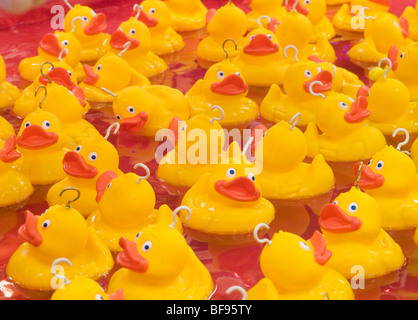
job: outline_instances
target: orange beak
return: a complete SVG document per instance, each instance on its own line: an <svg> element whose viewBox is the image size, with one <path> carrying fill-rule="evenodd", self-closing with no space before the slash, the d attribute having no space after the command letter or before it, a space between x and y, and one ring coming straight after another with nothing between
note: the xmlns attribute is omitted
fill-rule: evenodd
<svg viewBox="0 0 418 320"><path fill-rule="evenodd" d="M42 50L51 55L57 57L59 57L61 53L62 49L58 41L58 39L56 35L52 33L47 33L41 40L39 44L39 46ZM62 57L66 57L66 52L62 53Z"/></svg>
<svg viewBox="0 0 418 320"><path fill-rule="evenodd" d="M383 175L373 172L371 168L368 166L363 166L362 168L361 175L358 186L363 189L374 189L383 186L385 180ZM354 166L354 174L357 175L359 170L360 162L357 162Z"/></svg>
<svg viewBox="0 0 418 320"><path fill-rule="evenodd" d="M99 75L94 72L94 68L92 66L85 64L84 65L84 69L86 76L83 82L89 85L94 85L99 79Z"/></svg>
<svg viewBox="0 0 418 320"><path fill-rule="evenodd" d="M254 182L249 178L245 176L241 176L229 181L223 180L217 181L214 186L215 190L222 195L230 199L243 202L249 202L258 200L261 196L261 192L255 186Z"/></svg>
<svg viewBox="0 0 418 320"><path fill-rule="evenodd" d="M306 16L309 12L309 9L306 8L301 5L300 2L298 2L295 8L297 12ZM288 0L286 7L287 12L288 11L292 11L296 0Z"/></svg>
<svg viewBox="0 0 418 320"><path fill-rule="evenodd" d="M140 21L143 23L149 28L156 26L158 23L158 19L154 17L151 17L148 15L142 10L140 10L140 13L138 19ZM137 13L138 13L138 9L136 9L132 14L131 16L136 17Z"/></svg>
<svg viewBox="0 0 418 320"><path fill-rule="evenodd" d="M97 193L96 198L96 202L99 203L104 194L110 182L118 177L116 173L110 170L109 170L100 175L96 182L96 191Z"/></svg>
<svg viewBox="0 0 418 320"><path fill-rule="evenodd" d="M257 125L252 132L251 136L253 139L251 146L252 153L255 154L255 151L259 143L264 136L265 134L268 130L266 126L262 125ZM259 132L263 134L261 134L257 133Z"/></svg>
<svg viewBox="0 0 418 320"><path fill-rule="evenodd" d="M211 88L212 92L222 95L232 96L235 95L239 95L247 92L248 88L248 86L241 77L236 74L230 74L220 82L216 82L211 85Z"/></svg>
<svg viewBox="0 0 418 320"><path fill-rule="evenodd" d="M148 119L148 114L145 112L139 112L136 116L128 118L126 118L121 122L120 129L121 132L139 133L142 130Z"/></svg>
<svg viewBox="0 0 418 320"><path fill-rule="evenodd" d="M352 232L357 230L362 226L362 221L358 217L350 216L343 211L339 206L333 203L329 203L324 206L321 210L319 220L318 219L319 224L322 229L332 233L343 233Z"/></svg>
<svg viewBox="0 0 418 320"><path fill-rule="evenodd" d="M92 18L90 22L84 29L84 33L87 35L94 35L105 31L107 28L106 16L102 13L99 13L92 17Z"/></svg>
<svg viewBox="0 0 418 320"><path fill-rule="evenodd" d="M358 96L358 97L352 104L350 109L344 116L345 121L349 123L358 123L363 121L370 116L370 111L367 109L368 105L368 101L366 97L362 96Z"/></svg>
<svg viewBox="0 0 418 320"><path fill-rule="evenodd" d="M125 47L126 43L131 42L131 44L129 48L129 50L134 49L138 47L140 43L138 39L130 38L122 31L118 30L113 33L111 37L110 42L111 47L117 50L123 50Z"/></svg>
<svg viewBox="0 0 418 320"><path fill-rule="evenodd" d="M38 225L38 216L35 216L31 211L27 210L25 212L25 224L24 224L20 227L18 231L18 235L25 241L36 247L40 245L42 242L42 237L38 230L37 223Z"/></svg>
<svg viewBox="0 0 418 320"><path fill-rule="evenodd" d="M327 261L331 258L332 254L332 252L326 248L326 242L322 234L317 230L316 229L313 235L310 239L312 245L314 249L314 257L316 262L320 265L325 265Z"/></svg>
<svg viewBox="0 0 418 320"><path fill-rule="evenodd" d="M138 253L136 242L130 241L123 237L120 239L119 244L122 247L123 251L118 254L116 258L116 261L121 267L129 269L135 272L142 273L146 272L149 266L148 261Z"/></svg>
<svg viewBox="0 0 418 320"><path fill-rule="evenodd" d="M87 179L91 179L95 177L98 173L97 168L86 163L85 159L81 155L74 151L69 151L64 155L63 164L63 168L66 173L71 176L79 178Z"/></svg>
<svg viewBox="0 0 418 320"><path fill-rule="evenodd" d="M244 47L244 53L255 56L262 56L272 54L278 52L279 50L278 44L274 43L270 40L266 34L256 34L252 40L250 40L249 44Z"/></svg>
<svg viewBox="0 0 418 320"><path fill-rule="evenodd" d="M392 64L392 70L396 70L398 67L398 62L397 57L399 53L399 49L394 45L392 45L388 53L388 57Z"/></svg>
<svg viewBox="0 0 418 320"><path fill-rule="evenodd" d="M24 148L29 149L36 150L45 148L54 145L58 140L58 135L53 132L46 132L41 126L35 125L30 125L24 129L21 135L16 140L18 145Z"/></svg>
<svg viewBox="0 0 418 320"><path fill-rule="evenodd" d="M315 84L312 89L314 92L318 93L322 93L327 91L331 89L332 85L332 73L327 70L322 70L310 81L305 82L303 85L306 92L310 93L309 89L311 84L315 81L319 81L323 84Z"/></svg>
<svg viewBox="0 0 418 320"><path fill-rule="evenodd" d="M4 144L4 148L0 151L0 160L6 163L11 163L15 161L21 157L21 154L17 151L16 150L16 139L14 136L10 136L5 142Z"/></svg>

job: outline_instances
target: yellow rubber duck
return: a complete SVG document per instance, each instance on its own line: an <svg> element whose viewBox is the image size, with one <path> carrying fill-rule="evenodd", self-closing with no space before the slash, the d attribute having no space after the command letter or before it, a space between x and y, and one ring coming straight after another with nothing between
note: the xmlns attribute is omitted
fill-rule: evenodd
<svg viewBox="0 0 418 320"><path fill-rule="evenodd" d="M411 153L410 155L418 171L418 138L417 140L416 138L411 147Z"/></svg>
<svg viewBox="0 0 418 320"><path fill-rule="evenodd" d="M338 5L346 3L348 3L351 1L349 0L326 0L326 4L330 6Z"/></svg>
<svg viewBox="0 0 418 320"><path fill-rule="evenodd" d="M163 0L170 9L170 25L178 32L191 31L195 31L204 28L206 21L206 17L208 10L203 3L199 0Z"/></svg>
<svg viewBox="0 0 418 320"><path fill-rule="evenodd" d="M260 26L259 28L253 30L249 33L247 35L242 42L242 48L239 55L232 59L232 63L238 66L242 73L243 77L249 86L269 86L273 84L282 84L284 76L289 64L284 60L283 56L282 49L276 36L273 32Z"/></svg>
<svg viewBox="0 0 418 320"><path fill-rule="evenodd" d="M160 215L157 222L144 228L137 236L136 241L131 241L125 238L120 238L120 246L124 249L116 256L116 262L122 267L111 278L109 284L109 291L112 292L120 288L123 289L125 300L202 300L209 299L214 287L211 275L189 246L181 233L172 227L175 222L171 225L167 224L167 219L173 219L167 210L168 216Z"/></svg>
<svg viewBox="0 0 418 320"><path fill-rule="evenodd" d="M230 1L226 4L217 10L213 9L212 16L208 22L207 28L208 35L199 42L196 53L198 58L206 61L219 62L225 59L225 50L227 51L230 58L233 58L239 54L239 47L227 46L226 40L237 43L240 43L247 32L248 26L248 21L244 11L237 7L234 3Z"/></svg>
<svg viewBox="0 0 418 320"><path fill-rule="evenodd" d="M164 55L173 53L181 50L184 48L185 44L182 36L175 31L170 25L170 11L167 5L163 1L153 0L145 0L139 5L134 6L134 9L132 15L138 20L144 23L148 27L151 34L151 51L158 55Z"/></svg>
<svg viewBox="0 0 418 320"><path fill-rule="evenodd" d="M38 77L42 64L46 62L53 62L63 61L74 70L78 81L81 81L85 75L80 61L81 57L81 44L73 34L65 32L57 31L54 33L49 33L44 36L39 43L38 48L38 56L23 59L19 64L19 72L22 78L29 81L33 81Z"/></svg>
<svg viewBox="0 0 418 320"><path fill-rule="evenodd" d="M112 170L119 175L123 173L119 169L119 156L115 147L109 142L102 137L91 138L86 139L78 146L71 151L66 152L61 164L65 172L65 178L51 186L47 194L46 199L49 205L64 204L73 196L69 193L61 196L61 191L66 188L70 187L80 189L80 197L71 205L82 214L86 218L96 210L98 209L98 205L96 201L96 183L100 175L108 170Z"/></svg>
<svg viewBox="0 0 418 320"><path fill-rule="evenodd" d="M256 161L261 161L262 170L257 177L264 195L268 200L285 199L297 199L310 198L324 194L330 191L333 187L335 182L333 171L325 161L323 156L319 154L315 156L311 164L303 162L306 156L308 148L306 139L302 131L296 127L297 119L300 114L297 114L291 123L280 121L269 129L263 126L254 128L253 136L257 145L255 152ZM256 139L257 130L261 130L258 135L260 140ZM265 131L264 136L259 134Z"/></svg>
<svg viewBox="0 0 418 320"><path fill-rule="evenodd" d="M77 4L73 6L66 2L70 9L67 13L64 20L64 28L65 32L72 33L77 38L80 43L82 48L81 57L81 61L86 62L95 62L105 55L107 51L105 43L109 40L110 35L105 33L108 26L107 24L106 17L103 13L97 13L89 7Z"/></svg>
<svg viewBox="0 0 418 320"><path fill-rule="evenodd" d="M241 69L235 63L231 63L229 59L224 60L213 65L207 70L203 79L199 79L185 95L190 105L190 115L194 116L201 113L208 114L213 106L219 106L224 112L224 117L218 122L223 126L233 126L245 124L255 119L258 115L258 105L251 99L247 97L248 89L248 83L246 78Z"/></svg>
<svg viewBox="0 0 418 320"><path fill-rule="evenodd" d="M104 88L116 94L121 90L129 86L146 86L151 84L148 78L134 70L126 61L119 56L113 53L107 53L105 56L98 60L94 67L88 65L84 65L86 73L86 77L80 85L80 87L85 91L86 100L97 102L113 102L113 95L101 88Z"/></svg>
<svg viewBox="0 0 418 320"><path fill-rule="evenodd" d="M382 59L386 57L389 51L392 46L402 47L412 42L412 40L408 38L409 32L408 21L404 18L399 19L398 17L390 13L385 13L381 12L374 15L368 16L364 31L364 39L352 47L347 54L353 62L358 63L377 64Z"/></svg>
<svg viewBox="0 0 418 320"><path fill-rule="evenodd" d="M166 86L160 85L151 85L143 88L136 86L131 86L123 89L114 95L113 108L113 112L120 123L120 131L138 134L149 137L155 137L158 131L168 127L172 119L176 116L183 120L189 119L189 105L184 95L180 90Z"/></svg>
<svg viewBox="0 0 418 320"><path fill-rule="evenodd" d="M107 274L113 267L114 263L111 253L105 245L98 237L92 228L87 227L87 223L82 215L68 204L52 206L40 216L33 215L29 210L25 211L26 221L20 228L18 234L25 242L13 253L6 267L6 275L22 287L34 290L50 291L54 289L52 285L54 278L51 272L51 264L60 258L65 258L71 261L71 266L63 262L55 263L63 268L61 275L70 280L77 275L82 275L96 280Z"/></svg>
<svg viewBox="0 0 418 320"><path fill-rule="evenodd" d="M324 68L324 71L314 61L306 59L299 60L297 55L298 51L296 49L295 62L289 66L284 76L283 87L284 93L276 83L271 86L267 94L260 105L260 115L267 120L276 123L282 120L289 123L294 115L300 112L301 116L298 122L298 126L303 127L307 126L309 122L314 121L316 110L322 101L321 97L310 94L310 89L312 83L315 91L322 94L326 94L332 89L332 73ZM289 50L295 50L295 46L290 46L286 48L285 53L287 55Z"/></svg>
<svg viewBox="0 0 418 320"><path fill-rule="evenodd" d="M109 294L105 292L98 282L84 276L75 276L70 282L70 283L56 290L51 297L51 300L123 300L123 290L121 289Z"/></svg>
<svg viewBox="0 0 418 320"><path fill-rule="evenodd" d="M55 115L39 108L39 109L29 114L23 121L17 136L17 150L22 154L22 158L16 162L16 167L20 168L21 172L30 179L33 185L47 185L55 183L61 180L66 176L62 166L63 157L67 149L65 148L67 139L63 132L61 123Z"/></svg>
<svg viewBox="0 0 418 320"><path fill-rule="evenodd" d="M7 207L16 204L22 203L32 195L34 189L29 179L19 171L13 168L13 163L22 156L20 153L16 151L16 139L14 135L12 135L4 141L0 140L0 207Z"/></svg>
<svg viewBox="0 0 418 320"><path fill-rule="evenodd" d="M285 6L287 11L275 29L275 33L282 48L292 45L298 49L300 58L305 58L309 56L314 55L321 59L328 61L332 63L336 60L336 53L327 36L323 33L314 33L315 29L310 19L305 15L308 14L308 9L302 6L300 0L288 0L289 5ZM311 43L316 36L315 42Z"/></svg>
<svg viewBox="0 0 418 320"><path fill-rule="evenodd" d="M98 203L98 210L91 214L87 220L88 224L93 227L99 236L112 252L119 252L123 250L118 241L123 237L133 242L136 238L137 234L149 225L156 223L159 215L165 215L172 217L174 213L167 205L161 206L158 210L154 209L156 201L156 196L151 184L146 181L150 174L149 170L145 165L140 164L147 172L145 176L140 176L131 172L118 176L112 171L107 171L101 175L97 181L97 194L96 199ZM174 227L182 234L183 228L179 219ZM123 204L118 200L121 194L125 194ZM170 225L172 221L166 224Z"/></svg>
<svg viewBox="0 0 418 320"><path fill-rule="evenodd" d="M217 120L216 116L212 118L205 114L199 114L186 121L182 121L178 118L174 118L170 124L169 128L173 134L172 140L172 145L174 145L174 149L168 152L159 162L157 173L157 177L165 183L174 186L189 188L193 186L202 175L208 172L221 161L222 149L225 142L225 135L222 127ZM192 159L188 155L192 148L196 148L196 142L188 141L186 137L195 133L199 133L199 155ZM211 139L211 133L218 133L214 140ZM213 112L216 113L216 109L220 110L220 108L215 107ZM214 147L215 142L218 144Z"/></svg>
<svg viewBox="0 0 418 320"><path fill-rule="evenodd" d="M348 1L343 1L345 2L334 16L332 20L333 25L338 29L347 31L354 32L362 33L364 30L364 26L366 22L364 18L363 19L365 13L369 16L374 15L380 12L388 12L391 4L391 0L352 0ZM329 1L342 1L338 0L326 0Z"/></svg>
<svg viewBox="0 0 418 320"><path fill-rule="evenodd" d="M151 51L152 41L152 36L151 32L145 24L134 17L132 17L127 21L123 22L114 33L112 33L109 43L110 47L109 50L121 56L124 60L128 62L131 67L139 73L147 77L152 77L162 73L168 69L166 62L161 58Z"/></svg>
<svg viewBox="0 0 418 320"><path fill-rule="evenodd" d="M405 17L409 23L409 33L410 31L409 38L414 41L418 41L418 4L416 4L415 8L409 5L405 9L401 16L401 17Z"/></svg>
<svg viewBox="0 0 418 320"><path fill-rule="evenodd" d="M335 37L336 33L333 25L326 15L327 7L326 0L302 0L300 3L301 11L304 12L303 8L307 9L306 10L306 16L312 24L313 28L313 36L310 42L315 43L318 39L318 35L324 35L327 39L331 39ZM289 5L291 5L292 1L289 1Z"/></svg>
<svg viewBox="0 0 418 320"><path fill-rule="evenodd" d="M318 154L322 154L326 161L337 162L347 162L358 161L369 159L386 145L386 141L384 136L377 128L366 126L365 121L370 114L367 109L368 103L365 95L361 95L355 100L345 95L332 92L326 96L322 95L323 99L322 103L318 107L315 122L309 123L306 129L305 135L308 141L308 156L313 157Z"/></svg>
<svg viewBox="0 0 418 320"><path fill-rule="evenodd" d="M15 130L13 126L3 117L0 116L0 140L6 140L11 136L16 136Z"/></svg>
<svg viewBox="0 0 418 320"><path fill-rule="evenodd" d="M369 165L362 167L361 176L359 183L359 187L363 189L379 203L382 211L382 227L386 230L402 230L415 228L418 226L417 209L418 211L417 200L418 196L416 167L413 160L407 155L401 151L396 149L392 146L386 146L373 156ZM354 169L357 173L360 164L357 164Z"/></svg>
<svg viewBox="0 0 418 320"><path fill-rule="evenodd" d="M6 66L3 58L0 54L0 110L7 108L12 106L20 94L20 90L14 85L6 81Z"/></svg>
<svg viewBox="0 0 418 320"><path fill-rule="evenodd" d="M382 216L378 202L369 195L363 192L357 187L352 187L350 191L341 194L335 199L334 203L328 204L323 207L318 221L329 249L332 251L332 256L327 263L328 267L336 270L349 279L357 275L356 267L361 266L362 268L361 276L367 279L378 277L392 272L401 268L405 262L405 258L401 248L381 226Z"/></svg>
<svg viewBox="0 0 418 320"><path fill-rule="evenodd" d="M268 224L274 220L275 214L275 210L272 204L262 196L261 192L260 185L256 178L257 168L254 163L249 163L245 155L241 154L240 149L237 142L233 142L225 153L221 162L209 173L205 173L187 192L183 197L182 204L190 208L192 212L192 214L189 220L184 214L180 215L182 221L188 228L202 232L206 234L227 235L246 235L252 232L258 223L262 222Z"/></svg>
<svg viewBox="0 0 418 320"><path fill-rule="evenodd" d="M327 249L327 244L323 236L319 231L315 231L312 237L307 241L295 234L287 232L281 231L274 234L272 240L264 239L259 239L256 233L261 227L265 228L269 226L261 224L254 233L256 240L261 243L266 243L261 253L260 260L260 264L264 277L254 286L248 292L248 300L354 300L354 293L348 281L338 272L328 267L327 262L332 257L332 252Z"/></svg>
<svg viewBox="0 0 418 320"><path fill-rule="evenodd" d="M246 5L251 9L247 14L248 24L250 30L255 29L259 27L259 18L262 16L268 16L275 19L276 21L280 21L282 16L285 14L285 8L283 5L283 0L272 1L266 0L244 0L241 4ZM269 27L266 20L261 21L264 27Z"/></svg>

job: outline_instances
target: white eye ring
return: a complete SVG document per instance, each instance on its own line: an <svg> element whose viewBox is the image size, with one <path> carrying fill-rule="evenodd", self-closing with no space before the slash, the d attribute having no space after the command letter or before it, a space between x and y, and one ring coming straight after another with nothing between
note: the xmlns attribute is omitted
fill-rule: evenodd
<svg viewBox="0 0 418 320"><path fill-rule="evenodd" d="M267 37L271 40L273 40L273 36L269 34L267 34Z"/></svg>
<svg viewBox="0 0 418 320"><path fill-rule="evenodd" d="M100 294L96 294L95 296L95 300L104 300L104 299Z"/></svg>
<svg viewBox="0 0 418 320"><path fill-rule="evenodd" d="M304 76L308 79L312 78L312 74L310 70L305 70L304 72Z"/></svg>
<svg viewBox="0 0 418 320"><path fill-rule="evenodd" d="M93 152L89 154L88 159L91 161L95 161L97 158L97 153L95 152Z"/></svg>
<svg viewBox="0 0 418 320"><path fill-rule="evenodd" d="M135 240L138 240L139 236L140 237L142 233L142 231L140 232L136 235Z"/></svg>
<svg viewBox="0 0 418 320"><path fill-rule="evenodd" d="M45 120L42 124L43 129L47 130L50 129L51 125L51 123L49 121Z"/></svg>
<svg viewBox="0 0 418 320"><path fill-rule="evenodd" d="M220 80L222 80L225 76L224 72L223 71L219 71L217 74L217 78Z"/></svg>
<svg viewBox="0 0 418 320"><path fill-rule="evenodd" d="M69 45L69 41L67 40L64 40L60 43L65 47Z"/></svg>
<svg viewBox="0 0 418 320"><path fill-rule="evenodd" d="M78 145L80 146L77 146L75 150L76 152L80 152L82 148L82 145Z"/></svg>
<svg viewBox="0 0 418 320"><path fill-rule="evenodd" d="M345 102L341 102L340 101L339 106L342 110L347 110L348 108L347 104Z"/></svg>
<svg viewBox="0 0 418 320"><path fill-rule="evenodd" d="M49 220L45 220L42 224L42 228L45 229L49 227L51 223L52 222L48 219Z"/></svg>
<svg viewBox="0 0 418 320"><path fill-rule="evenodd" d="M136 29L133 28L129 30L129 34L131 35L135 35L136 33Z"/></svg>
<svg viewBox="0 0 418 320"><path fill-rule="evenodd" d="M335 200L333 203L333 204L338 205L338 200Z"/></svg>
<svg viewBox="0 0 418 320"><path fill-rule="evenodd" d="M31 125L30 122L26 122L24 125L25 129L26 128Z"/></svg>
<svg viewBox="0 0 418 320"><path fill-rule="evenodd" d="M226 173L226 177L229 179L233 178L235 176L236 172L237 171L233 168L229 168Z"/></svg>
<svg viewBox="0 0 418 320"><path fill-rule="evenodd" d="M306 251L310 251L310 247L304 242L300 241L299 243L300 247Z"/></svg>
<svg viewBox="0 0 418 320"><path fill-rule="evenodd" d="M251 172L248 176L248 178L254 182L255 180L255 175L252 173Z"/></svg>
<svg viewBox="0 0 418 320"><path fill-rule="evenodd" d="M141 252L148 252L151 248L152 246L152 242L148 240L149 241L146 241L143 245L141 250L143 251Z"/></svg>
<svg viewBox="0 0 418 320"><path fill-rule="evenodd" d="M353 202L349 204L347 209L349 213L354 214L356 211L357 213L358 208L358 204L355 202Z"/></svg>
<svg viewBox="0 0 418 320"><path fill-rule="evenodd" d="M127 110L130 114L135 114L135 108L131 107L133 106L129 106L128 105Z"/></svg>
<svg viewBox="0 0 418 320"><path fill-rule="evenodd" d="M382 159L381 161L379 161L376 165L376 170L379 171L383 169L384 165L384 163Z"/></svg>
<svg viewBox="0 0 418 320"><path fill-rule="evenodd" d="M241 76L240 72L236 71L238 72L235 72L235 74L241 77Z"/></svg>
<svg viewBox="0 0 418 320"><path fill-rule="evenodd" d="M149 13L150 14L152 15L155 14L156 10L155 8L150 8Z"/></svg>

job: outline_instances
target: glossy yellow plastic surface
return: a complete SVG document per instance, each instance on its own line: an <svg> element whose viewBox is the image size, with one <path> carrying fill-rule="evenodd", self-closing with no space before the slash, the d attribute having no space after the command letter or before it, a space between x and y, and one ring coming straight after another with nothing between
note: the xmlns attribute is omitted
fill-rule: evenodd
<svg viewBox="0 0 418 320"><path fill-rule="evenodd" d="M3 141L7 139L11 136L17 136L13 127L5 118L0 116L0 140L4 140Z"/></svg>
<svg viewBox="0 0 418 320"><path fill-rule="evenodd" d="M377 201L381 207L382 211L382 227L386 230L404 230L414 228L418 226L417 212L418 208L416 199L418 198L417 179L416 168L412 159L407 155L391 146L386 146L372 157L371 162L363 171L368 172L362 175L359 186L363 189Z"/></svg>
<svg viewBox="0 0 418 320"><path fill-rule="evenodd" d="M197 257L193 251L188 245L182 234L168 225L166 221L173 219L168 209L168 216L159 215L157 224L150 225L142 230L135 242L122 238L121 243L124 250L116 257L116 262L122 266L111 278L109 284L109 292L122 288L125 300L201 300L208 299L214 288L210 273Z"/></svg>
<svg viewBox="0 0 418 320"><path fill-rule="evenodd" d="M198 58L208 61L215 62L219 62L225 59L225 54L224 50L228 51L228 55L231 59L239 54L239 50L238 45L242 40L248 29L248 21L245 13L232 2L228 2L227 4L217 10L207 24L207 28L208 36L201 40L198 45L196 53ZM236 50L233 42L234 40L237 44L237 48ZM227 39L232 39L233 41L229 41L224 44Z"/></svg>
<svg viewBox="0 0 418 320"><path fill-rule="evenodd" d="M234 141L225 153L223 161L209 173L204 174L187 192L183 198L182 203L191 209L192 214L189 220L183 212L180 216L184 225L192 229L208 234L231 235L244 235L252 232L259 223L264 223L268 224L275 218L275 210L272 204L262 196L260 189L260 185L255 175L257 174L255 164L249 163L245 156L240 154L240 150L238 144Z"/></svg>
<svg viewBox="0 0 418 320"><path fill-rule="evenodd" d="M132 16L128 21L123 22L112 35L109 43L110 47L109 50L117 54L120 54L123 59L128 62L131 67L139 73L149 77L155 76L167 70L168 66L164 60L151 51L152 41L152 35L149 29L143 22L139 21ZM128 48L125 52L122 51Z"/></svg>
<svg viewBox="0 0 418 320"><path fill-rule="evenodd" d="M283 0L272 1L266 0L248 0L246 1L251 10L247 14L248 21L250 30L255 29L259 27L259 23L258 23L259 17L263 16L267 16L271 18L275 18L276 20L280 21L282 16L284 15L286 11L284 6L282 6ZM267 27L267 20L262 19L260 23L262 23L264 27Z"/></svg>
<svg viewBox="0 0 418 320"><path fill-rule="evenodd" d="M271 243L265 245L261 253L260 260L261 269L265 278L262 279L248 291L248 300L323 300L327 299L334 300L354 300L354 294L349 283L341 274L325 265L318 263L316 256L321 257L325 262L332 253L327 250L326 244L319 232L315 236L319 239L313 243L312 239L307 241L295 234L280 231L273 236Z"/></svg>
<svg viewBox="0 0 418 320"><path fill-rule="evenodd" d="M331 190L334 185L334 175L332 170L325 161L322 155L315 156L311 164L303 162L306 156L308 147L306 139L302 131L296 127L292 127L288 122L281 121L269 129L257 146L255 153L256 161L261 162L262 169L260 175L256 177L260 184L264 196L268 199L298 199L314 197L325 193Z"/></svg>
<svg viewBox="0 0 418 320"><path fill-rule="evenodd" d="M416 138L411 147L411 157L414 162L415 165L418 171L418 141Z"/></svg>
<svg viewBox="0 0 418 320"><path fill-rule="evenodd" d="M79 211L84 217L88 217L93 212L98 209L98 205L96 201L96 182L100 175L110 169L118 174L122 174L119 170L119 156L117 151L113 145L102 137L92 138L85 139L80 145L65 154L63 161L60 165L64 167L65 174L65 178L53 185L48 191L46 199L49 205L64 204L75 197L70 191L60 196L62 190L69 187L80 189L80 198L71 203L72 207Z"/></svg>
<svg viewBox="0 0 418 320"><path fill-rule="evenodd" d="M155 137L157 133L160 129L168 128L171 121L175 116L186 121L189 117L189 104L183 93L180 90L161 85L151 85L143 88L136 86L127 87L119 92L113 102L113 111L121 126L120 130L132 133L138 133L144 136Z"/></svg>
<svg viewBox="0 0 418 320"><path fill-rule="evenodd" d="M224 60L211 66L207 71L203 79L197 80L191 89L187 92L185 96L189 103L190 107L190 115L194 116L198 114L213 114L212 107L218 105L224 110L224 117L218 122L223 126L231 126L245 124L255 119L258 115L258 106L252 99L247 98L248 88L248 82L241 68L228 60Z"/></svg>
<svg viewBox="0 0 418 320"><path fill-rule="evenodd" d="M14 85L6 81L6 68L4 60L2 56L0 54L0 110L12 106L20 94L20 90Z"/></svg>
<svg viewBox="0 0 418 320"><path fill-rule="evenodd" d="M192 187L202 175L208 172L221 161L222 149L225 142L225 137L223 129L217 120L211 122L212 118L204 114L199 114L186 121L180 121L177 125L171 128L176 136L175 143L175 148L167 153L160 161L157 172L157 177L161 180L173 186L186 187ZM199 134L199 142L191 141L186 141L189 135ZM199 156L188 158L196 148L199 148ZM214 118L216 111L214 110Z"/></svg>
<svg viewBox="0 0 418 320"><path fill-rule="evenodd" d="M136 85L141 87L150 85L148 78L134 70L126 61L119 56L113 53L108 53L98 61L93 68L86 66L87 72L87 78L79 86L84 90L87 100L99 102L109 102L113 101L113 96L109 93L101 89L103 88L115 94L127 87Z"/></svg>
<svg viewBox="0 0 418 320"><path fill-rule="evenodd" d="M401 16L401 17L405 17L408 21L409 25L409 33L410 31L409 38L410 38L414 41L418 41L418 3L415 7L415 8L411 6L407 6Z"/></svg>
<svg viewBox="0 0 418 320"><path fill-rule="evenodd" d="M64 20L64 28L65 32L72 33L77 38L80 43L82 48L81 57L81 61L86 62L95 62L107 53L105 43L109 40L110 35L103 32L107 29L106 16L102 13L97 14L89 7L76 4L67 13Z"/></svg>
<svg viewBox="0 0 418 320"><path fill-rule="evenodd" d="M63 267L64 276L71 281L74 276L81 275L97 280L107 274L113 267L114 263L110 251L98 237L92 228L88 228L85 220L79 212L64 205L51 206L42 216L35 216L30 211L26 211L26 221L19 231L19 235L26 241L13 253L6 267L6 274L16 283L27 289L48 291L53 290L51 285L53 278L51 271L52 264L56 259L65 258L71 261L71 266L62 261L58 264Z"/></svg>
<svg viewBox="0 0 418 320"><path fill-rule="evenodd" d="M65 175L62 164L63 158L66 151L67 138L64 134L61 123L55 115L42 109L38 109L27 116L23 121L17 136L17 149L23 155L16 163L16 167L20 168L21 172L30 179L33 185L46 185L55 183L63 179Z"/></svg>
<svg viewBox="0 0 418 320"><path fill-rule="evenodd" d="M165 2L170 10L170 25L177 31L193 31L201 29L205 26L206 20L206 15L208 10L203 3L199 0L166 0Z"/></svg>
<svg viewBox="0 0 418 320"><path fill-rule="evenodd" d="M308 156L313 157L318 154L322 154L326 161L339 162L349 162L369 159L386 145L386 141L384 135L377 129L372 127L366 126L365 121L367 117L367 100L357 100L353 102L348 96L331 92L322 102L317 110L315 123L309 123L305 133L308 143ZM349 115L355 115L356 119L349 122L347 119Z"/></svg>
<svg viewBox="0 0 418 320"><path fill-rule="evenodd" d="M309 10L306 15L312 24L313 28L313 36L311 42L315 43L318 39L318 35L322 35L329 39L333 38L336 34L334 27L331 22L326 15L327 5L325 0L312 0L308 1L300 1L301 7L305 8Z"/></svg>
<svg viewBox="0 0 418 320"><path fill-rule="evenodd" d="M341 194L336 198L334 203L325 205L322 209L319 222L328 246L332 253L331 257L327 264L328 267L336 270L349 279L355 276L360 276L366 279L378 277L399 269L405 264L405 258L401 248L382 227L382 215L378 202L369 195L363 192L358 188L352 187L350 191ZM357 269L361 266L361 270Z"/></svg>
<svg viewBox="0 0 418 320"><path fill-rule="evenodd" d="M140 13L138 17L138 20L146 24L151 33L151 51L158 55L163 55L173 53L183 49L185 45L182 36L175 31L170 24L170 11L167 5L163 1L155 0L146 0L140 3ZM138 8L133 14L138 15Z"/></svg>

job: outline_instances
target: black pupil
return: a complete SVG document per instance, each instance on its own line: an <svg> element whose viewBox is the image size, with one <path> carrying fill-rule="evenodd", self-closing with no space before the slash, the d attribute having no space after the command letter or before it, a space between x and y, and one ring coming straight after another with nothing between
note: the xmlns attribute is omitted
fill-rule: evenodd
<svg viewBox="0 0 418 320"><path fill-rule="evenodd" d="M43 226L45 229L48 225L48 223L46 221L44 224L43 222Z"/></svg>
<svg viewBox="0 0 418 320"><path fill-rule="evenodd" d="M93 154L92 159L95 160L96 158L95 154L94 156Z"/></svg>
<svg viewBox="0 0 418 320"><path fill-rule="evenodd" d="M144 249L145 247L145 250L149 250L149 245L145 245Z"/></svg>

